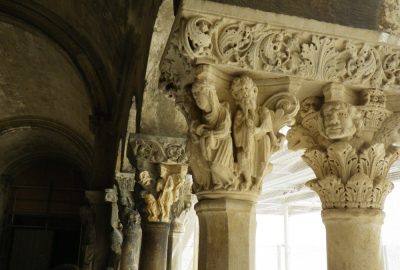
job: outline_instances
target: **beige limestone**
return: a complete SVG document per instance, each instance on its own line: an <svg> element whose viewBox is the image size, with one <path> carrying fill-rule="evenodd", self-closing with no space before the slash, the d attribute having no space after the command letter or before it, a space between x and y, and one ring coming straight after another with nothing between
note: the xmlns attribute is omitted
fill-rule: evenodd
<svg viewBox="0 0 400 270"><path fill-rule="evenodd" d="M255 231L256 227L255 210L255 200L242 199L232 199L226 194L220 194L222 198L216 199L207 199L205 194L203 198L194 206L199 219L199 259L198 270L255 270Z"/></svg>
<svg viewBox="0 0 400 270"><path fill-rule="evenodd" d="M384 270L381 242L381 228L384 218L384 214L382 210L364 209L331 209L322 211L322 218L326 228L327 238L328 266L328 270Z"/></svg>

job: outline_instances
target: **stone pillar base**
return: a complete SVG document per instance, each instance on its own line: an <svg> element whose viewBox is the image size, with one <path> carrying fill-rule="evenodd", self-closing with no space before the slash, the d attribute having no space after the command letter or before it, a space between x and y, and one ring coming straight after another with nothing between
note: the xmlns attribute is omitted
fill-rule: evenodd
<svg viewBox="0 0 400 270"><path fill-rule="evenodd" d="M143 233L142 251L140 261L139 270L166 270L167 264L168 237L170 229L170 223L154 222L149 222L144 224Z"/></svg>
<svg viewBox="0 0 400 270"><path fill-rule="evenodd" d="M376 209L331 209L322 211L322 218L326 228L327 238L328 270L383 270L384 268L381 246L381 228L384 219L384 215L383 211Z"/></svg>
<svg viewBox="0 0 400 270"><path fill-rule="evenodd" d="M240 200L237 195L233 198L217 198L213 199L199 197L200 201L195 205L195 209L199 218L199 227L200 231L199 246L199 259L198 270L255 270L255 230L256 226L255 211L255 200L244 199Z"/></svg>

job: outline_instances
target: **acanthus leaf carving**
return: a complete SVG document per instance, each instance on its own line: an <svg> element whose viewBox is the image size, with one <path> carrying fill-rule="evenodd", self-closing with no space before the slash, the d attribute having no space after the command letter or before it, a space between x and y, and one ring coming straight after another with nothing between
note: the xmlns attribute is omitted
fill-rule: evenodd
<svg viewBox="0 0 400 270"><path fill-rule="evenodd" d="M400 125L400 113L392 113L386 109L386 97L383 91L375 89L365 89L356 93L363 104L356 106L347 101L344 95L344 88L334 84L330 84L323 90L325 102L321 107L314 96L304 100L293 132L288 132L289 146L294 150L306 148L303 159L313 170L317 178L306 184L320 196L323 208L371 208L382 209L386 197L394 186L388 179L388 172L393 163L399 159ZM297 138L303 134L309 136L308 140Z"/></svg>
<svg viewBox="0 0 400 270"><path fill-rule="evenodd" d="M294 76L314 80L336 82L348 85L362 86L368 88L400 89L400 52L396 47L362 42L346 38L319 34L263 23L241 21L209 15L205 16L198 15L183 17L179 26L172 34L161 65L162 76L161 81L164 85L176 85L171 89L185 90L195 79L192 71L196 63L222 65L233 68L241 68L254 71L273 73L277 75ZM178 74L171 74L176 70Z"/></svg>

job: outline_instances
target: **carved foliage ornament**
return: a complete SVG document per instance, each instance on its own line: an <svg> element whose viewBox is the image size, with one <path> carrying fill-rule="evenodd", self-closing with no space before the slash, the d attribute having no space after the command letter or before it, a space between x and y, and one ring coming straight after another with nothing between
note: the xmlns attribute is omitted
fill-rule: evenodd
<svg viewBox="0 0 400 270"><path fill-rule="evenodd" d="M139 159L154 163L183 163L187 162L188 158L186 147L186 140L182 138L176 138L155 136L136 134L134 138L131 140L131 144L137 159Z"/></svg>
<svg viewBox="0 0 400 270"><path fill-rule="evenodd" d="M400 50L394 47L370 44L361 42L297 31L282 29L271 25L261 24L210 17L195 16L182 19L181 24L170 40L161 65L162 76L160 81L167 81L178 87L184 87L188 82L179 81L188 78L193 81L193 74L189 71L193 69L194 63L211 63L227 65L253 70L273 72L285 75L292 75L315 80L339 82L351 85L358 85L366 87L391 88L400 89ZM395 10L389 13L394 15L388 17L399 17L399 8L397 4ZM392 6L389 2L398 2L398 0L388 0L388 7ZM181 74L171 74L179 70Z"/></svg>
<svg viewBox="0 0 400 270"><path fill-rule="evenodd" d="M197 106L201 112L201 116L190 124L191 141L190 139L190 149L192 156L190 162L194 177L196 192L215 190L234 191L242 191L258 193L261 187L262 179L271 168L269 161L271 155L281 147L283 135L278 132L283 126L293 124L299 105L296 98L288 92L279 92L258 105L258 87L249 76L241 76L234 79L229 90L234 103L235 110L231 111L229 102L220 102L215 86L207 80L198 80L193 84L192 93Z"/></svg>
<svg viewBox="0 0 400 270"><path fill-rule="evenodd" d="M390 166L399 158L400 128L400 113L392 113L386 110L386 97L382 90L367 89L357 93L364 104L355 106L348 102L344 96L345 89L341 85L329 84L324 90L325 104L319 97L309 97L302 102L300 112L297 118L297 124L288 133L288 145L291 150L306 149L303 159L313 170L317 178L308 182L308 186L319 194L324 208L382 208L387 194L392 190L393 184L387 179Z"/></svg>

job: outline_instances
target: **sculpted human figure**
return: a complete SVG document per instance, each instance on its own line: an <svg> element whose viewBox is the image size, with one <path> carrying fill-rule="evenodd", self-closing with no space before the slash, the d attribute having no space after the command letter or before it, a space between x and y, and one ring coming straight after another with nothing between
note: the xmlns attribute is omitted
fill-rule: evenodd
<svg viewBox="0 0 400 270"><path fill-rule="evenodd" d="M219 102L215 87L211 84L205 81L196 81L192 87L192 94L197 105L202 112L202 118L201 123L197 122L192 123L191 131L195 138L199 140L202 155L211 168L212 181L214 185L214 189L218 189L225 188L232 183L233 174L229 173L233 171L233 151L231 133L231 121L228 104Z"/></svg>
<svg viewBox="0 0 400 270"><path fill-rule="evenodd" d="M332 102L327 102L322 106L320 115L321 119L321 135L329 139L351 139L355 134L361 122L360 117L361 117L356 108L352 105L348 103L341 101L330 101Z"/></svg>
<svg viewBox="0 0 400 270"><path fill-rule="evenodd" d="M233 132L235 145L237 152L238 165L239 173L243 176L244 180L243 189L247 190L253 185L258 186L261 179L266 173L268 169L269 161L271 154L271 147L277 143L277 141L272 129L273 126L270 111L265 107L257 107L256 101L258 92L258 88L250 77L246 76L242 76L233 80L231 87L231 92L233 97L239 106L234 118Z"/></svg>
<svg viewBox="0 0 400 270"><path fill-rule="evenodd" d="M142 198L143 198L146 205L146 210L148 217L148 221L152 222L156 222L159 221L159 217L161 213L160 208L156 199L155 196L158 191L159 187L156 187L156 181L153 180L148 171L144 171L140 173L139 178L139 184L145 189L142 193Z"/></svg>
<svg viewBox="0 0 400 270"><path fill-rule="evenodd" d="M170 217L170 213L171 207L174 201L174 193L173 195L174 189L174 183L173 178L172 176L168 176L159 199L159 204L161 208L161 220L164 222L169 222Z"/></svg>

